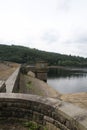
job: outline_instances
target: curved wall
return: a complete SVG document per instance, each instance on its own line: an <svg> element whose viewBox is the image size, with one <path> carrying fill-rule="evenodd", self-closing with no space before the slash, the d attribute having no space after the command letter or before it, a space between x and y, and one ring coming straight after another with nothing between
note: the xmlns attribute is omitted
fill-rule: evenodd
<svg viewBox="0 0 87 130"><path fill-rule="evenodd" d="M35 95L22 94L6 93L1 93L0 96L0 117L1 121L3 119L15 118L21 120L33 120L43 125L47 124L45 123L50 123L57 127L55 128L60 128L62 130L87 130L87 111L68 103L63 102L57 99L49 98L45 98Z"/></svg>

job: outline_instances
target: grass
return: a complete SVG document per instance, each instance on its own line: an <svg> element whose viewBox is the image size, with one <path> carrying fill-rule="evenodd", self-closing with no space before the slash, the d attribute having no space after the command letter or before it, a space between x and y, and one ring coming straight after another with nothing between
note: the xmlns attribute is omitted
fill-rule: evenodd
<svg viewBox="0 0 87 130"><path fill-rule="evenodd" d="M32 83L33 82L29 81L26 83L26 87L30 89L32 88Z"/></svg>
<svg viewBox="0 0 87 130"><path fill-rule="evenodd" d="M47 128L43 126L36 123L37 122L30 121L29 122L25 122L24 125L24 126L29 128L29 130L47 130Z"/></svg>

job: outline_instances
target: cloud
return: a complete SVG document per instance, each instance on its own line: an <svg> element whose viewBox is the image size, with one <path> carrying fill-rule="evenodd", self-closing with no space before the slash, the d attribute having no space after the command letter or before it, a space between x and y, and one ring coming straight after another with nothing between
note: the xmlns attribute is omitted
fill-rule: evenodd
<svg viewBox="0 0 87 130"><path fill-rule="evenodd" d="M64 11L68 11L70 7L70 1L72 0L58 0L58 4L57 9L60 10Z"/></svg>
<svg viewBox="0 0 87 130"><path fill-rule="evenodd" d="M41 38L42 40L47 42L48 43L53 43L57 42L59 37L57 33L58 32L56 32L52 30L51 31L45 32Z"/></svg>
<svg viewBox="0 0 87 130"><path fill-rule="evenodd" d="M79 38L77 38L76 42L83 44L83 43L86 44L87 44L87 35L83 35L79 36Z"/></svg>
<svg viewBox="0 0 87 130"><path fill-rule="evenodd" d="M68 54L78 55L87 56L87 29L87 25L86 27L87 21L87 0L37 0L15 0L14 3L10 0L4 0L0 2L0 43L6 44L10 44L21 45L39 49L49 51Z"/></svg>
<svg viewBox="0 0 87 130"><path fill-rule="evenodd" d="M87 31L86 30L81 28L82 29L75 28L75 30L73 30L71 34L69 35L71 36L67 35L69 36L65 38L67 39L64 39L63 43L71 44L75 43L76 44L80 43L78 44L87 44Z"/></svg>

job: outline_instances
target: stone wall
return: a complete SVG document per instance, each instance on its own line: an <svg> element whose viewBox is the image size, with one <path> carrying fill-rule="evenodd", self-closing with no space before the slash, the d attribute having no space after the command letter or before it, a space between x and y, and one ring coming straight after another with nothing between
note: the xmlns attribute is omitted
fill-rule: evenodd
<svg viewBox="0 0 87 130"><path fill-rule="evenodd" d="M47 72L36 72L36 76L37 78L46 82L47 82Z"/></svg>
<svg viewBox="0 0 87 130"><path fill-rule="evenodd" d="M18 89L19 85L20 71L20 67L18 67L7 80L5 83L6 85L6 91L7 93L18 92L19 87Z"/></svg>
<svg viewBox="0 0 87 130"><path fill-rule="evenodd" d="M6 92L6 86L4 81L0 81L0 92Z"/></svg>
<svg viewBox="0 0 87 130"><path fill-rule="evenodd" d="M20 120L33 120L43 125L50 124L48 123L52 124L52 128L54 129L57 130L58 128L61 130L87 130L87 111L71 104L67 103L64 102L57 99L49 98L44 98L39 96L33 95L24 94L6 93L1 93L0 96L0 119L7 119L7 120L12 118ZM49 130L51 130L50 127ZM54 125L54 128L53 127Z"/></svg>

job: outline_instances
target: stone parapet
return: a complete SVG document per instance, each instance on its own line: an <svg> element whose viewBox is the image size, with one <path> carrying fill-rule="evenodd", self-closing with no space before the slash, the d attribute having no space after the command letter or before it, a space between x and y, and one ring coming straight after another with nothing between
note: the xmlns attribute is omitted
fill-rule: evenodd
<svg viewBox="0 0 87 130"><path fill-rule="evenodd" d="M0 81L0 92L6 92L6 86L4 81Z"/></svg>
<svg viewBox="0 0 87 130"><path fill-rule="evenodd" d="M20 71L20 67L18 67L6 81L5 83L6 85L6 92L8 93L17 92L18 91L19 77Z"/></svg>
<svg viewBox="0 0 87 130"><path fill-rule="evenodd" d="M69 103L64 102L60 100L51 98L46 98L35 95L21 94L9 93L3 94L5 93L1 93L0 96L0 118L1 120L6 118L7 119L11 118L15 118L19 120L33 120L43 125L47 125L45 124L49 123L56 127L56 130L59 128L61 130L87 130L87 111L71 104Z"/></svg>

